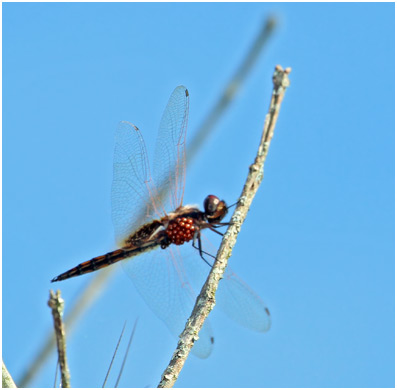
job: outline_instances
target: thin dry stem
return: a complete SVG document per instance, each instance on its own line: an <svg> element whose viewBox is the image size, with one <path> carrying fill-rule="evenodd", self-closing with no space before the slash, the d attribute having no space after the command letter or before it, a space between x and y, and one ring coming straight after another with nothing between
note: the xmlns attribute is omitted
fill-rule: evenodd
<svg viewBox="0 0 397 390"><path fill-rule="evenodd" d="M117 388L119 384L122 374L124 370L125 364L127 360L128 354L130 350L135 333L138 321L138 319L136 319L129 341L124 357L120 370L118 377L115 384L115 388Z"/></svg>
<svg viewBox="0 0 397 390"><path fill-rule="evenodd" d="M64 325L62 320L62 316L64 304L64 302L60 295L60 291L57 290L56 294L50 289L50 297L48 302L48 306L52 309L52 314L54 323L54 327L57 344L58 354L58 358L61 374L61 383L63 388L70 388L70 376L68 367L67 363L66 350L66 342Z"/></svg>
<svg viewBox="0 0 397 390"><path fill-rule="evenodd" d="M220 279L222 278L242 224L245 219L253 199L258 189L263 177L263 167L274 131L280 108L284 95L286 89L289 85L288 75L291 70L290 68L284 69L278 64L273 75L273 91L269 109L266 117L259 149L254 162L249 168L249 173L237 206L231 219L232 223L227 230L224 236L212 269L198 297L194 308L190 317L187 321L185 328L181 335L176 349L168 366L164 372L158 387L173 387L178 377L194 343L198 339L198 335L203 325L205 320L215 305L215 295Z"/></svg>
<svg viewBox="0 0 397 390"><path fill-rule="evenodd" d="M113 365L114 360L116 356L117 352L121 342L122 338L123 337L126 325L126 320L125 322L121 333L117 344L110 363L108 370L103 383L102 388L105 388L107 381L108 378Z"/></svg>
<svg viewBox="0 0 397 390"><path fill-rule="evenodd" d="M273 34L277 26L277 19L273 16L269 16L264 22L261 29L252 44L243 60L225 87L221 92L217 101L205 118L191 143L187 153L187 163L192 160L219 120L233 101L259 57L260 54Z"/></svg>

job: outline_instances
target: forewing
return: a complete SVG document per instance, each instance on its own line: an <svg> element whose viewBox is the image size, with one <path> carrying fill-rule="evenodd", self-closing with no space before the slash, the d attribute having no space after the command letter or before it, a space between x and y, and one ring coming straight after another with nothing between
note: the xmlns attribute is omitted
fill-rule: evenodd
<svg viewBox="0 0 397 390"><path fill-rule="evenodd" d="M116 240L119 245L122 245L124 240L153 216L154 210L154 205L150 196L151 188L149 163L146 149L143 138L138 128L131 123L123 121L118 126L115 136L115 142L112 189L112 216L115 232Z"/></svg>
<svg viewBox="0 0 397 390"><path fill-rule="evenodd" d="M175 210L182 203L185 181L185 147L189 105L189 97L187 89L183 86L177 86L173 92L164 111L160 124L155 150L153 170L153 179L155 186L158 190L157 197L160 198L165 197L164 205L171 210Z"/></svg>

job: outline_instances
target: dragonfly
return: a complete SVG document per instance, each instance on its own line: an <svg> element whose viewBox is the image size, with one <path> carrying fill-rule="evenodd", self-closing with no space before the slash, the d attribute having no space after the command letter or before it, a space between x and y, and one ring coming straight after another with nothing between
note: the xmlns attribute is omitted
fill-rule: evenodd
<svg viewBox="0 0 397 390"><path fill-rule="evenodd" d="M51 280L57 282L96 271L120 261L140 294L151 309L166 325L172 334L178 338L193 308L197 292L204 283L215 258L203 249L202 231L206 229L221 235L218 229L229 224L223 221L228 211L227 203L214 195L209 195L204 199L203 212L197 205L183 205L183 199L186 176L186 137L189 108L189 92L184 86L178 86L173 91L161 119L155 148L153 170L151 171L144 139L138 127L126 121L121 121L116 131L111 195L112 203L112 217L118 249L79 264ZM217 304L227 316L244 326L260 332L266 332L271 326L270 312L259 296L228 267L216 295ZM192 351L198 357L205 358L209 356L214 345L214 336L210 323L206 320Z"/></svg>

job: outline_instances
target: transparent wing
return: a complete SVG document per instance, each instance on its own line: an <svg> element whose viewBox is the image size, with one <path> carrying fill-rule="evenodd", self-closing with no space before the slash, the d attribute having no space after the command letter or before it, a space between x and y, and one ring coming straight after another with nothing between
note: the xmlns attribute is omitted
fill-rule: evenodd
<svg viewBox="0 0 397 390"><path fill-rule="evenodd" d="M216 304L227 316L239 324L250 329L261 332L265 332L269 330L271 325L271 321L270 312L260 297L240 278L228 267L225 272L224 279L220 281L220 286L216 295Z"/></svg>
<svg viewBox="0 0 397 390"><path fill-rule="evenodd" d="M153 176L154 186L161 192L157 193L157 199L165 195L165 201L162 203L170 210L174 210L182 204L185 181L185 145L189 106L189 97L187 89L183 86L177 86L173 92L166 107L161 120L156 143L153 168Z"/></svg>
<svg viewBox="0 0 397 390"><path fill-rule="evenodd" d="M198 294L192 287L186 275L186 270L179 252L179 248L162 250L160 249L145 253L122 262L124 269L130 277L138 291L152 311L165 323L172 334L177 338L183 330L186 322L192 311L195 300ZM212 330L208 321L206 321L199 335L199 340L195 342L192 352L197 356L201 358L205 358L209 356L213 347L213 335ZM192 247L187 246L187 250Z"/></svg>
<svg viewBox="0 0 397 390"><path fill-rule="evenodd" d="M190 244L164 250L158 249L141 255L122 262L124 269L130 277L140 294L151 309L167 326L171 333L176 337L180 335L188 318L192 311L196 298L208 275L210 268L199 256L197 251ZM226 315L241 325L256 331L265 332L270 328L271 321L269 312L262 300L228 267L216 295L216 308L220 308ZM206 358L211 353L214 342L214 336L208 320L207 320L192 351L197 357Z"/></svg>
<svg viewBox="0 0 397 390"><path fill-rule="evenodd" d="M111 195L112 203L112 218L115 231L116 240L119 245L133 232L151 218L154 212L154 206L150 193L151 189L150 172L146 149L143 138L138 128L131 123L122 121L118 126L115 136L115 148L114 153L113 176Z"/></svg>
<svg viewBox="0 0 397 390"><path fill-rule="evenodd" d="M241 325L254 331L265 332L270 329L271 323L270 312L260 297L240 278L232 270L229 265L225 272L224 277L220 282L216 295L216 304L215 308L219 308L231 319ZM185 261L186 263L187 276L194 288L201 288L209 272L209 266L197 255L194 257L186 257ZM207 260L212 264L211 260L207 256Z"/></svg>
<svg viewBox="0 0 397 390"><path fill-rule="evenodd" d="M153 176L151 176L147 153L143 138L139 130L135 125L124 121L119 124L115 137L115 143L112 192L112 216L117 243L121 245L126 238L139 227L152 218L156 213L156 217L164 216L166 211L172 211L181 205L183 195L185 178L185 143L189 104L188 90L184 87L179 85L172 93L161 119L155 151ZM162 199L165 194L167 198L167 210L164 209Z"/></svg>

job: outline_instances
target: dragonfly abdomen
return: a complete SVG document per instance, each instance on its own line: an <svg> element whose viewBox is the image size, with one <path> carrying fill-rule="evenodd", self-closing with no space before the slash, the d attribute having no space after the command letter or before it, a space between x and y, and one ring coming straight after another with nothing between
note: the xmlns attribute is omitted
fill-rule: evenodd
<svg viewBox="0 0 397 390"><path fill-rule="evenodd" d="M51 280L51 282L61 281L67 279L77 276L96 271L97 270L106 267L119 261L139 254L143 252L154 248L160 244L157 243L152 243L145 246L133 248L125 249L119 249L100 256L94 258L85 262L81 263L75 267L59 275Z"/></svg>

